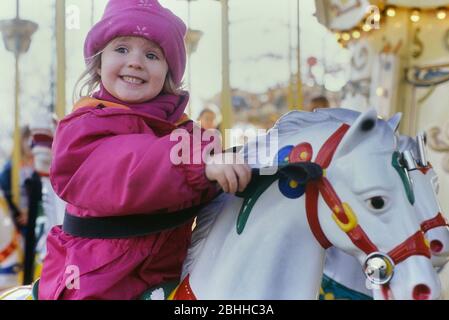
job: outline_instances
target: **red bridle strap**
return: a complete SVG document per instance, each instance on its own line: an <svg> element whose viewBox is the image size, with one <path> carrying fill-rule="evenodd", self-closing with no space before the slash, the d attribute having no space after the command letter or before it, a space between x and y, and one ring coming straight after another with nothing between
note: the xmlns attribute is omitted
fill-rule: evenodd
<svg viewBox="0 0 449 320"><path fill-rule="evenodd" d="M322 247L325 249L332 247L332 243L328 240L323 231L320 225L318 217L318 206L319 190L317 186L316 187L316 182L309 182L306 186L306 214L310 228L315 237Z"/></svg>
<svg viewBox="0 0 449 320"><path fill-rule="evenodd" d="M324 200L334 203L337 199L341 208L341 203L338 198L332 187L330 189L323 187L319 187L319 185L323 184L323 178L319 181L309 182L306 187L306 214L311 230L315 237L322 247L326 249L332 246L331 242L326 237L320 225L318 217L318 200L320 192L325 192L327 195ZM334 154L339 144L346 133L349 130L350 126L346 124L343 124L330 136L322 146L316 158L315 163L321 166L324 171L330 164ZM331 206L329 207L335 212Z"/></svg>
<svg viewBox="0 0 449 320"><path fill-rule="evenodd" d="M351 220L340 199L327 178L324 176L318 181L310 182L306 189L306 211L309 224L315 237L322 247L326 249L332 246L331 242L326 237L320 225L318 217L318 197L320 193L324 200L333 213L336 219L343 225L347 225ZM315 163L319 164L323 169L327 169L331 162L337 148L339 144L350 127L349 125L343 124L333 133L323 145L318 153ZM351 230L346 231L347 235L356 246L367 254L377 251L377 247L373 244L360 226L356 225L352 228L348 228Z"/></svg>
<svg viewBox="0 0 449 320"><path fill-rule="evenodd" d="M413 255L421 255L426 257L430 259L431 256L429 247L425 244L425 240L424 235L422 231L418 231L413 235L405 241L389 252L388 255L393 261L396 265L405 260L409 257Z"/></svg>
<svg viewBox="0 0 449 320"><path fill-rule="evenodd" d="M371 253L379 251L377 247L369 238L362 228L357 222L357 218L348 205L343 204L332 186L324 174L320 180L311 182L306 186L306 212L308 221L312 232L317 240L325 250L333 245L326 237L320 225L318 214L318 200L320 193L328 207L332 210L335 221L355 245L367 255ZM419 231L388 253L392 259L396 264L413 255L422 255L430 258L430 251L425 243L422 231ZM324 143L317 156L315 163L319 164L324 170L329 166L337 148L343 137L350 127L344 124Z"/></svg>
<svg viewBox="0 0 449 320"><path fill-rule="evenodd" d="M449 225L444 216L439 212L434 218L427 220L421 223L421 230L424 232L426 232L434 228L439 227L449 226Z"/></svg>

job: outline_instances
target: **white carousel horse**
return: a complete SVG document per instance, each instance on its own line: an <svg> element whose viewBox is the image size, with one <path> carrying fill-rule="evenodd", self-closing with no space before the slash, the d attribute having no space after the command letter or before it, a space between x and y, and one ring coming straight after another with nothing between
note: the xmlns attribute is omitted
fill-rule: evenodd
<svg viewBox="0 0 449 320"><path fill-rule="evenodd" d="M36 233L37 242L36 249L38 267L40 267L46 254L46 239L49 232L53 226L62 224L65 210L65 202L56 195L51 184L49 176L51 162L52 160L51 146L55 129L55 121L51 114L47 112L43 112L34 115L33 119L30 124L30 128L33 140L32 152L34 157L34 164L35 170L39 173L42 185L42 204L43 214L37 218L36 224L37 228Z"/></svg>
<svg viewBox="0 0 449 320"><path fill-rule="evenodd" d="M33 140L33 144L31 149L34 157L34 168L40 175L43 188L42 191L42 214L37 217L36 222L36 277L40 275L40 271L43 259L46 253L46 238L49 231L52 227L58 224L62 224L63 217L65 209L65 203L55 193L52 187L48 176L51 159L51 142L53 137L54 125L51 114L45 113L34 115L33 120L30 124L30 128ZM5 287L10 287L18 284L18 273L20 269L19 246L20 235L17 233L9 215L9 210L6 205L0 206L0 290L3 282ZM0 200L0 205L4 203Z"/></svg>
<svg viewBox="0 0 449 320"><path fill-rule="evenodd" d="M5 200L0 193L0 291L7 288L17 285L18 281L19 261L19 247L20 237L9 214L9 210Z"/></svg>
<svg viewBox="0 0 449 320"><path fill-rule="evenodd" d="M404 189L411 187L401 178L406 172L399 162L394 131L385 121L378 120L375 111L371 110L362 115L350 126L329 114L297 112L290 113L280 119L274 129L279 130L279 148L275 159L255 165L261 173L266 166L279 168L275 175L259 175L253 178L248 188L239 196L222 194L203 210L198 217L188 256L184 264L182 281L173 297L179 299L317 299L323 271L325 249L333 245L357 258L360 264L375 267L373 263L380 259L388 264L387 281L374 296L380 299L408 299L421 298L434 299L440 296L440 283L430 261L430 253L415 215L411 214L413 207L409 197ZM251 142L245 149L250 162L255 155L265 151L259 138L257 142L262 149L252 154Z"/></svg>
<svg viewBox="0 0 449 320"><path fill-rule="evenodd" d="M186 299L317 299L322 277L325 249L333 245L355 257L360 264L375 267L373 263L381 259L388 267L387 283L381 285L374 295L377 299L434 299L440 296L440 283L430 261L430 253L415 215L411 214L413 206L404 188L407 182L400 179L406 172L398 163L394 130L384 121L378 120L375 111L371 110L359 116L350 127L328 113L314 113L292 112L281 118L274 129L279 129L279 163L312 161L323 169L324 175L302 186L300 179L281 175L279 181L270 180L254 181L256 193L242 200L232 195L223 195L204 210L199 216L183 272L183 280L174 297ZM258 165L263 167L274 163ZM391 278L393 269L395 277Z"/></svg>
<svg viewBox="0 0 449 320"><path fill-rule="evenodd" d="M421 226L421 229L425 234L430 246L432 255L432 263L434 267L439 268L443 266L448 261L449 255L449 229L441 211L437 197L437 177L431 166L427 161L424 153L419 151L418 142L407 136L401 136L400 141L399 150L403 152L409 151L413 155L413 159L409 158L409 167L408 173L413 182L415 201L415 213ZM358 262L354 258L335 248L332 248L327 251L322 287L322 293L321 298L326 299L368 299L371 295L371 286L366 280ZM419 154L422 154L417 158L415 156Z"/></svg>

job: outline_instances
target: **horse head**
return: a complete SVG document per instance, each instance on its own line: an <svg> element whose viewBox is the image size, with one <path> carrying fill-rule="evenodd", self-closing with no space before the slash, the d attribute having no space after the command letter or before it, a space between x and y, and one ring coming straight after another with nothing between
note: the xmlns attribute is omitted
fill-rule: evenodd
<svg viewBox="0 0 449 320"><path fill-rule="evenodd" d="M371 110L358 117L335 148L335 152L326 171L325 183L317 188L323 199L318 204L318 217L322 232L318 239L326 247L333 245L356 257L363 266L368 277L375 286L375 297L380 298L412 299L437 298L440 293L440 284L430 262L430 253L413 209L414 197L410 179L406 174L406 169L401 162L400 153L396 151L396 139L393 129L384 121L379 120L375 111ZM316 236L321 233L315 231ZM330 214L334 219L329 219Z"/></svg>
<svg viewBox="0 0 449 320"><path fill-rule="evenodd" d="M437 198L438 190L438 178L432 166L428 160L425 151L425 137L421 134L414 139L407 136L400 136L399 143L399 149L404 153L404 161L407 167L408 174L413 182L414 192L416 200L415 205L416 212L421 228L429 242L432 255L432 262L435 267L441 267L448 261L449 255L449 230L447 222L442 212Z"/></svg>

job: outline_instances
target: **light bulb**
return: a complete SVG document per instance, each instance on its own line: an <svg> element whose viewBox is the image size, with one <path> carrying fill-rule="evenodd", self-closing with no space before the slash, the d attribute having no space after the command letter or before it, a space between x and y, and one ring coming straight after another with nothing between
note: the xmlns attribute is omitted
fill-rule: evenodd
<svg viewBox="0 0 449 320"><path fill-rule="evenodd" d="M419 21L421 17L420 16L420 10L418 9L413 9L410 17L410 20L415 23Z"/></svg>

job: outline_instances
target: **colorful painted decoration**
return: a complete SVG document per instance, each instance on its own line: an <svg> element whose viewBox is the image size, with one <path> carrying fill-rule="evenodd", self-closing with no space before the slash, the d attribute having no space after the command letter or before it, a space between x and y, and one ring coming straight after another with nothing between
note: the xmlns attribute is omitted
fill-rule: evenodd
<svg viewBox="0 0 449 320"><path fill-rule="evenodd" d="M286 163L285 160L286 160L283 153L283 164L288 163L293 163L311 161L313 154L312 146L308 143L301 143L294 147L289 146L288 149L281 149L282 152L285 153L286 150L290 150ZM288 198L292 199L296 199L302 196L305 192L305 187L301 185L296 181L292 179L285 177L281 177L278 182L279 188L282 194Z"/></svg>
<svg viewBox="0 0 449 320"><path fill-rule="evenodd" d="M259 198L272 183L278 180L279 189L283 195L290 199L296 199L302 196L305 192L305 187L301 185L296 181L290 178L283 176L279 176L279 172L278 174L265 176L258 176L256 180L254 178L243 193L237 193L237 195L244 198L237 220L236 228L238 235L242 233L246 225L248 219L253 207ZM308 143L302 143L295 146L289 145L282 148L278 151L275 157L277 165L283 165L293 163L311 161L313 154L312 146Z"/></svg>
<svg viewBox="0 0 449 320"><path fill-rule="evenodd" d="M399 152L394 152L393 155L392 160L392 164L393 166L399 174L403 183L409 202L413 205L415 201L415 200L414 194L411 182L406 169L401 163L401 153Z"/></svg>

